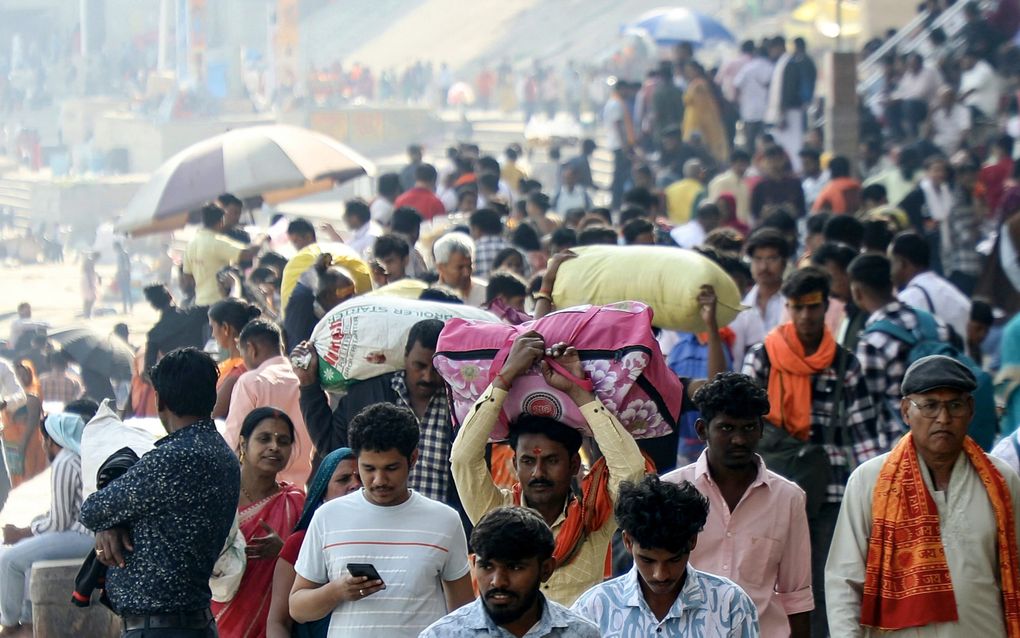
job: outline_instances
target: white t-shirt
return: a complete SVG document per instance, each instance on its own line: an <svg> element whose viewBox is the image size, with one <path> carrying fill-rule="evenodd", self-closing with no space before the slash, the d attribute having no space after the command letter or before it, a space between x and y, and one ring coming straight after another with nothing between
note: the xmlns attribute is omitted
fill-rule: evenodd
<svg viewBox="0 0 1020 638"><path fill-rule="evenodd" d="M387 226L390 222L394 209L394 204L385 198L380 196L375 199L370 206L371 219L382 226Z"/></svg>
<svg viewBox="0 0 1020 638"><path fill-rule="evenodd" d="M325 503L316 511L309 526L295 568L298 574L312 582L324 584L342 578L348 563L370 563L377 569L387 588L362 600L342 603L332 613L328 636L357 636L361 638L417 637L421 631L447 613L442 581L456 581L468 573L467 543L459 516L453 509L412 491L409 499L400 505L388 507L375 505L366 500L363 490Z"/></svg>
<svg viewBox="0 0 1020 638"><path fill-rule="evenodd" d="M614 96L606 102L603 112L603 120L606 130L606 149L613 151L619 150L623 147L624 142L620 134L618 123L624 119L623 101Z"/></svg>
<svg viewBox="0 0 1020 638"><path fill-rule="evenodd" d="M763 121L767 110L769 86L773 75L773 63L766 58L756 57L745 65L736 75L733 82L734 86L739 92L739 107L741 120L745 122L758 122Z"/></svg>
<svg viewBox="0 0 1020 638"><path fill-rule="evenodd" d="M960 147L965 135L972 127L972 121L970 109L956 102L948 112L940 107L932 112L933 143L941 149L947 156L955 153Z"/></svg>
<svg viewBox="0 0 1020 638"><path fill-rule="evenodd" d="M1000 91L999 80L991 66L983 60L979 60L972 69L963 72L961 76L959 93L963 95L973 90L972 94L963 99L963 103L968 106L975 106L987 117L995 117L998 111L998 105L1000 97Z"/></svg>
<svg viewBox="0 0 1020 638"><path fill-rule="evenodd" d="M925 271L915 276L899 294L898 299L903 303L930 313L941 319L952 327L960 337L966 337L966 329L971 309L971 301L950 282L931 271Z"/></svg>

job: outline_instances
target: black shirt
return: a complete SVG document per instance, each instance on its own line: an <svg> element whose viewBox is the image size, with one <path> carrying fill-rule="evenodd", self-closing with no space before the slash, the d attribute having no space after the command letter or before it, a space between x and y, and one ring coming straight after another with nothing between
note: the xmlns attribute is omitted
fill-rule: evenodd
<svg viewBox="0 0 1020 638"><path fill-rule="evenodd" d="M105 591L118 615L164 614L208 609L211 601L209 579L233 521L240 491L240 474L238 460L217 430L212 420L201 420L163 438L122 476L88 498L81 506L80 520L87 527L96 532L120 526L130 530L134 550L125 556L125 568L109 568Z"/></svg>
<svg viewBox="0 0 1020 638"><path fill-rule="evenodd" d="M162 312L160 318L148 332L145 357L145 370L149 370L157 361L159 357L179 348L190 347L202 348L205 344L208 321L208 307L193 307L186 310L173 306Z"/></svg>
<svg viewBox="0 0 1020 638"><path fill-rule="evenodd" d="M806 206L801 181L795 177L787 176L777 179L765 178L754 187L751 197L751 209L752 217L756 220L761 220L765 207L777 205L786 205L792 208L795 217L803 217L806 213Z"/></svg>

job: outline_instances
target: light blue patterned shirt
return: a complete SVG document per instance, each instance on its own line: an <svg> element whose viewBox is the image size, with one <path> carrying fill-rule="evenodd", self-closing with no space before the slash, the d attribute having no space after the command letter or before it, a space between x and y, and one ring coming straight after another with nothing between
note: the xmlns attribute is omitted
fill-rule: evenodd
<svg viewBox="0 0 1020 638"><path fill-rule="evenodd" d="M478 598L471 603L461 607L427 627L418 638L462 638L474 636L483 637L513 638L513 634L496 625L485 611L482 600ZM601 635L597 626L592 622L583 618L560 604L542 597L543 611L539 622L526 633L524 638L600 638Z"/></svg>
<svg viewBox="0 0 1020 638"><path fill-rule="evenodd" d="M686 581L671 609L661 621L656 619L645 600L640 586L636 567L626 574L594 587L582 595L570 609L578 614L598 624L604 638L645 638L661 636L665 638L759 638L759 629L757 611L751 598L736 584L725 578L698 571L688 564Z"/></svg>

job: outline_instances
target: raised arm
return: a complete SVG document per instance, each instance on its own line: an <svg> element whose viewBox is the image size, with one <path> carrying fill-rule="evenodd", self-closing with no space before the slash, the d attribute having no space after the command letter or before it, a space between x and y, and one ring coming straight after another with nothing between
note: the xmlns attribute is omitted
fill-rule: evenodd
<svg viewBox="0 0 1020 638"><path fill-rule="evenodd" d="M542 285L538 295L536 295L534 317L538 319L548 314L554 310L552 298L552 293L559 267L563 262L578 256L570 250L566 250L558 253L551 258L547 266L546 272L543 276Z"/></svg>
<svg viewBox="0 0 1020 638"><path fill-rule="evenodd" d="M528 371L544 354L544 342L539 334L533 331L518 336L500 373L475 404L456 436L451 452L452 474L465 511L473 522L477 522L487 511L509 503L510 494L499 489L494 483L485 462L485 447L493 428L497 423L510 386L518 376Z"/></svg>
<svg viewBox="0 0 1020 638"><path fill-rule="evenodd" d="M304 368L292 364L292 368L300 383L299 403L302 415L309 433L316 448L322 454L348 445L347 422L341 409L331 410L325 392L318 381L318 356L313 347L308 341L303 341L292 351L291 358L310 357L308 366Z"/></svg>
<svg viewBox="0 0 1020 638"><path fill-rule="evenodd" d="M577 384L574 380L556 370L544 359L541 365L544 377L550 386L567 394L578 407L592 431L593 436L606 461L609 472L609 493L614 502L618 494L620 484L625 481L639 481L646 471L644 458L634 439L619 421L591 391ZM547 350L546 358L551 358L577 379L585 379L585 374L578 353L573 347L560 343Z"/></svg>

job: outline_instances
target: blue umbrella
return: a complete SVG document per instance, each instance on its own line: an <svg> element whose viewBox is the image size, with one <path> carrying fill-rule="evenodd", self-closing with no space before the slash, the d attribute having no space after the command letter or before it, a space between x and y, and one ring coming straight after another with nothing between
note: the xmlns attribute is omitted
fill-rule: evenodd
<svg viewBox="0 0 1020 638"><path fill-rule="evenodd" d="M702 44L713 41L736 42L735 37L724 25L714 18L686 8L659 8L645 13L627 27L645 30L659 45L674 45L684 42Z"/></svg>

